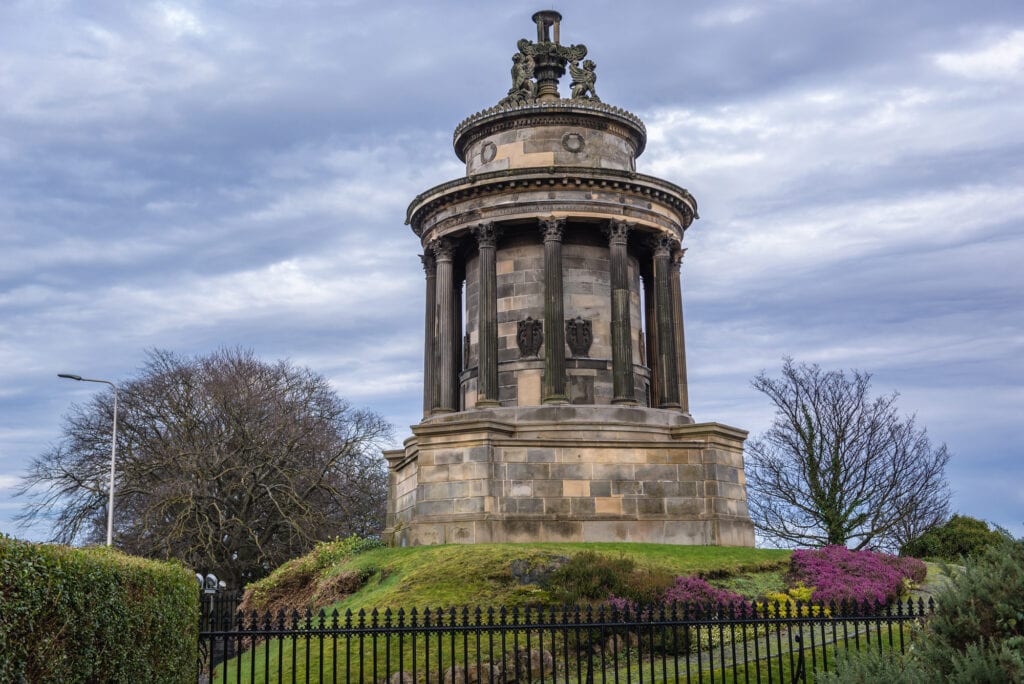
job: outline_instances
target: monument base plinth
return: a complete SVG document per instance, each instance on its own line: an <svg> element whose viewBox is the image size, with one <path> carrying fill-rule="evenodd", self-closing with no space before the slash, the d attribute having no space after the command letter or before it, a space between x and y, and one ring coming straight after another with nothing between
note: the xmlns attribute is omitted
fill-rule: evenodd
<svg viewBox="0 0 1024 684"><path fill-rule="evenodd" d="M413 433L402 449L384 453L390 464L387 541L396 546L433 544L542 541L589 542L621 541L699 545L754 546L754 536L746 505L742 451L746 432L716 423L693 424L689 417L676 411L623 406L548 405L539 407L483 409L436 415L413 427Z"/></svg>

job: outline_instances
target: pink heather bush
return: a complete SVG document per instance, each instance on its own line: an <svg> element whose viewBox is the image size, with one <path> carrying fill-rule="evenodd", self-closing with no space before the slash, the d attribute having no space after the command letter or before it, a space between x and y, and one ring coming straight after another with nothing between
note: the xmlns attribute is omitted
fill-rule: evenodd
<svg viewBox="0 0 1024 684"><path fill-rule="evenodd" d="M916 558L905 556L894 556L882 554L886 562L893 567L905 577L910 579L913 583L918 584L924 581L927 575L927 567L924 562Z"/></svg>
<svg viewBox="0 0 1024 684"><path fill-rule="evenodd" d="M676 577L674 585L667 590L663 599L665 604L678 603L723 604L741 603L746 600L740 595L730 591L713 587L704 580L697 577L682 577Z"/></svg>
<svg viewBox="0 0 1024 684"><path fill-rule="evenodd" d="M854 551L842 546L829 546L819 549L794 551L791 560L790 581L816 587L811 600L827 602L855 601L859 603L864 601L885 603L898 598L905 588L904 579L919 582L924 579L926 568L922 562L912 558L901 558L866 550Z"/></svg>
<svg viewBox="0 0 1024 684"><path fill-rule="evenodd" d="M704 606L723 606L733 604L740 606L746 606L746 599L740 595L730 591L713 587L704 580L697 577L686 577L680 576L675 578L675 582L660 598L658 604L668 606L676 603ZM638 608L637 604L631 600L613 595L608 600L608 605L619 610Z"/></svg>

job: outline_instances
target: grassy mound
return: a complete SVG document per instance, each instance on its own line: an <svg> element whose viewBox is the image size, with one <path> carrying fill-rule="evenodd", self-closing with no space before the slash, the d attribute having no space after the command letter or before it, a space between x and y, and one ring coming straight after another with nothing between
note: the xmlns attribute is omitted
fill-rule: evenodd
<svg viewBox="0 0 1024 684"><path fill-rule="evenodd" d="M266 578L248 587L242 609L258 613L327 608L348 609L480 606L484 607L546 605L558 602L543 580L562 564L583 551L592 551L608 557L632 559L637 567L680 575L696 575L718 585L753 597L782 587L791 552L783 550L620 543L546 543L455 545L402 548L370 548L351 539L319 544L312 553L283 565Z"/></svg>
<svg viewBox="0 0 1024 684"><path fill-rule="evenodd" d="M489 667L500 673L512 674L512 660L529 659L576 648L595 633L527 630L514 627L470 633L441 629L418 637L399 630L381 636L376 629L378 616L358 617L360 610L382 609L431 609L434 624L473 620L474 608L526 608L517 614L540 616L534 608L570 604L607 604L607 600L642 603L644 594L670 596L664 590L681 591L698 584L703 597L725 589L751 599L776 594L786 604L792 551L781 550L618 543L543 543L431 546L408 548L381 548L378 544L353 538L319 545L309 555L285 564L268 577L248 587L243 610L265 613L300 611L326 609L328 622L332 611L338 610L344 623L346 611L352 610L354 630L319 641L314 629L303 634L258 640L242 646L247 652L216 667L213 681L262 681L334 672L363 681L413 681L398 672L418 671L418 682L430 671L432 681L461 681L463 667L469 682L472 668ZM723 643L748 642L753 636L765 640L778 628L746 626L690 631L670 631L671 643L648 631L616 635L602 651L623 654L626 665L615 664L612 671L639 667L640 651L647 652L651 668L697 654L696 668L714 647L721 656ZM560 676L577 678L581 660L568 657ZM693 579L680 588L678 578L700 577L715 588ZM514 681L495 674L493 681ZM552 663L547 664L549 675L555 675Z"/></svg>

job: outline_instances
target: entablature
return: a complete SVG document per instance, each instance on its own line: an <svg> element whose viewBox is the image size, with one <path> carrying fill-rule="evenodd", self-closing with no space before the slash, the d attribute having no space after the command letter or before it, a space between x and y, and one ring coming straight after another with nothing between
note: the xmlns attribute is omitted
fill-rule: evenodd
<svg viewBox="0 0 1024 684"><path fill-rule="evenodd" d="M417 196L409 206L406 222L419 237L436 237L480 221L493 220L512 220L549 215L601 219L623 218L653 228L678 233L679 238L698 215L696 201L687 190L656 177L616 170L592 171L575 167L550 167L543 169L522 169L482 174L441 184Z"/></svg>

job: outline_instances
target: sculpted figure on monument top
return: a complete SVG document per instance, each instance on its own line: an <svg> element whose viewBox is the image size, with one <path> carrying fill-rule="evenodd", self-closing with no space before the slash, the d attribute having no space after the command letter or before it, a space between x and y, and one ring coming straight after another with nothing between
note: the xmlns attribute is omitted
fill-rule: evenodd
<svg viewBox="0 0 1024 684"><path fill-rule="evenodd" d="M572 98L599 101L594 90L595 75L593 61L584 62L582 69L576 66L587 54L587 47L583 44L566 46L559 44L558 25L561 15L552 10L539 12L533 16L539 30L537 43L524 38L517 41L518 53L513 55L512 86L497 106L501 108L508 108L561 99L558 93L558 81L564 74L567 63L573 70Z"/></svg>
<svg viewBox="0 0 1024 684"><path fill-rule="evenodd" d="M571 87L571 99L582 99L601 102L595 91L596 75L595 71L596 67L594 62L590 60L584 60L581 67L574 63L569 65L569 70L572 78Z"/></svg>
<svg viewBox="0 0 1024 684"><path fill-rule="evenodd" d="M513 55L513 64L511 72L512 80L512 86L509 90L507 96L499 102L499 106L517 106L531 103L536 100L536 84L533 80L534 65L532 56L522 51Z"/></svg>

